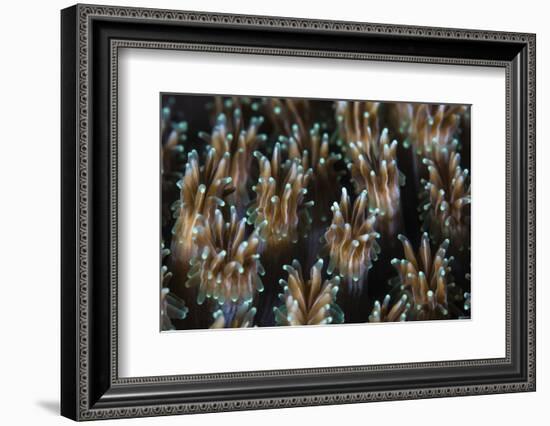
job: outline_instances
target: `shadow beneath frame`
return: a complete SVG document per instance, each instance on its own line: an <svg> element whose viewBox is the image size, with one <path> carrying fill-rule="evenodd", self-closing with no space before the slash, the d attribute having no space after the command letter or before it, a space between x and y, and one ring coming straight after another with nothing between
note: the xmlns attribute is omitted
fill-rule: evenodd
<svg viewBox="0 0 550 426"><path fill-rule="evenodd" d="M60 408L59 401L55 400L48 400L46 401L38 401L37 400L36 405L51 414L58 415L60 414Z"/></svg>

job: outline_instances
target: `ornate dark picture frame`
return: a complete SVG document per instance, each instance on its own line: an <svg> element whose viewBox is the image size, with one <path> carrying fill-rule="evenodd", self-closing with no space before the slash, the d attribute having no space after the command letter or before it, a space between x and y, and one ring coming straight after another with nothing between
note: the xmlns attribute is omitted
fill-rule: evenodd
<svg viewBox="0 0 550 426"><path fill-rule="evenodd" d="M528 34L284 18L82 5L76 5L61 12L62 86L62 269L61 414L75 420L84 420L375 401L527 391L535 391L535 35ZM119 378L117 361L117 51L122 47L306 56L355 60L375 60L500 67L506 70L506 141L506 354L505 358L405 364L265 371L182 376Z"/></svg>

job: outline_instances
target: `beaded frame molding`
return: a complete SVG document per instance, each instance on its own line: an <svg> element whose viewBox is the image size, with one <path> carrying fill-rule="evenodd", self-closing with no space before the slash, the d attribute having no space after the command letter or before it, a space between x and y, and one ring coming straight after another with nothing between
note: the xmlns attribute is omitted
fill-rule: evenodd
<svg viewBox="0 0 550 426"><path fill-rule="evenodd" d="M527 391L535 391L535 35L517 33L254 16L87 5L78 5L62 10L62 296L61 414L75 420L86 420L270 408ZM503 67L506 74L506 354L504 358L454 361L173 376L118 378L117 273L117 176L118 52L120 48L181 50L364 60Z"/></svg>

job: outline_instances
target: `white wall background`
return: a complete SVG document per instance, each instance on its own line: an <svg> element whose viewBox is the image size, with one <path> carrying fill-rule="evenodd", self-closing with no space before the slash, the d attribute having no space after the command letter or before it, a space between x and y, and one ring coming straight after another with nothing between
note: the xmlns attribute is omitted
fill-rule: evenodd
<svg viewBox="0 0 550 426"><path fill-rule="evenodd" d="M60 232L59 163L59 10L73 3L57 0L45 2L27 1L3 3L0 45L0 329L0 423L5 425L32 424L48 425L69 424L68 420L58 416L59 392L59 236ZM148 419L109 421L101 424L164 424L213 425L217 424L266 425L296 424L314 421L319 425L336 424L350 420L361 424L460 425L487 419L498 425L543 424L548 422L546 406L550 400L550 374L548 345L550 341L550 314L543 303L550 293L546 286L550 273L544 261L550 256L548 245L550 205L545 196L550 182L550 169L546 164L550 154L550 132L545 124L550 112L548 81L550 74L550 30L545 2L539 0L507 1L407 1L365 2L341 0L331 2L283 0L264 2L249 0L123 0L115 1L103 0L104 4L242 13L420 25L533 32L537 33L538 181L538 333L538 389L536 393L472 397L231 413Z"/></svg>

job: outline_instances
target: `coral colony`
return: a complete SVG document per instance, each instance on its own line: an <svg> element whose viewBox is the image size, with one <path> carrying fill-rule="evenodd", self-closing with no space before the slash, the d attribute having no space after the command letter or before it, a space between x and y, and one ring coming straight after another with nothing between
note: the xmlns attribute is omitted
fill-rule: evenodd
<svg viewBox="0 0 550 426"><path fill-rule="evenodd" d="M350 323L423 321L469 318L471 310L470 259L470 106L384 102L207 96L163 94L160 102L162 218L160 249L160 325L162 330L339 324Z"/></svg>

